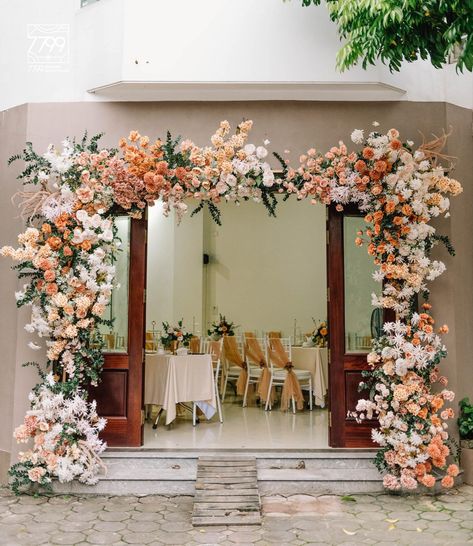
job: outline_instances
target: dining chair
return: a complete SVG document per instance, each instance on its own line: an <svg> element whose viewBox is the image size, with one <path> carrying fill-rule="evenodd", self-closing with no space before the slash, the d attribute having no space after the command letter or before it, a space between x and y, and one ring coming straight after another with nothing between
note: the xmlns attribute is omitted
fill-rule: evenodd
<svg viewBox="0 0 473 546"><path fill-rule="evenodd" d="M299 370L292 367L290 371L284 367L285 365L279 358L276 362L275 354L280 352L281 346L284 354L283 357L287 364L292 364L292 347L291 338L268 338L266 340L266 350L267 360L269 364L270 372L270 379L265 409L266 411L272 409L272 404L270 394L273 386L284 386L288 373L294 373L301 387L301 390L309 390L309 406L311 411L313 408L313 397L312 376L309 370ZM293 395L291 400L293 413L296 413L296 402Z"/></svg>
<svg viewBox="0 0 473 546"><path fill-rule="evenodd" d="M145 350L151 352L156 352L157 350L157 343L155 333L151 331L146 331L145 338Z"/></svg>
<svg viewBox="0 0 473 546"><path fill-rule="evenodd" d="M217 408L220 422L223 423L223 419L220 396L218 385L219 378L221 369L221 361L223 345L223 336L220 340L216 341L208 339L205 341L205 345L204 352L211 356L214 373L215 390L216 394Z"/></svg>
<svg viewBox="0 0 473 546"><path fill-rule="evenodd" d="M244 344L243 345L244 358L247 364L247 368L248 376L245 387L245 391L243 401L243 407L247 407L247 400L249 385L252 384L258 384L262 376L263 368L267 365L264 348L264 338L257 338L253 333L245 332L243 340Z"/></svg>
<svg viewBox="0 0 473 546"><path fill-rule="evenodd" d="M202 340L200 337L194 336L190 339L189 344L189 352L192 354L197 354L202 352Z"/></svg>
<svg viewBox="0 0 473 546"><path fill-rule="evenodd" d="M114 350L115 348L115 333L111 332L107 334L103 334L103 337L106 347L107 350Z"/></svg>
<svg viewBox="0 0 473 546"><path fill-rule="evenodd" d="M238 383L243 372L247 367L247 366L244 356L244 348L242 339L240 337L232 336L223 336L223 351L226 364L224 371L224 383L222 397L222 403L225 399L228 381L235 381L237 385L236 390L238 394L244 395L247 379L243 388L242 391L238 392L239 388Z"/></svg>

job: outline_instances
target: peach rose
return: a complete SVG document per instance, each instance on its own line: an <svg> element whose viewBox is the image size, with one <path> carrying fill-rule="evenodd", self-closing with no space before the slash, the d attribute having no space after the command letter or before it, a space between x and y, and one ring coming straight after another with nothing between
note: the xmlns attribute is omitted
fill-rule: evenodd
<svg viewBox="0 0 473 546"><path fill-rule="evenodd" d="M49 237L47 241L48 244L52 250L58 250L62 245L62 241L59 237L53 236L51 237Z"/></svg>
<svg viewBox="0 0 473 546"><path fill-rule="evenodd" d="M46 294L50 296L51 296L57 293L58 292L58 288L56 283L50 283L46 285Z"/></svg>
<svg viewBox="0 0 473 546"><path fill-rule="evenodd" d="M56 276L55 271L50 269L44 272L44 278L46 282L51 282L55 280Z"/></svg>
<svg viewBox="0 0 473 546"><path fill-rule="evenodd" d="M29 479L33 482L39 482L44 475L46 474L46 470L44 468L40 467L33 467L32 469L28 470L28 475Z"/></svg>
<svg viewBox="0 0 473 546"><path fill-rule="evenodd" d="M456 464L452 464L448 466L447 470L447 474L450 476L454 477L458 476L459 472L459 469L457 465Z"/></svg>
<svg viewBox="0 0 473 546"><path fill-rule="evenodd" d="M446 488L450 488L453 487L454 483L454 480L452 476L446 475L441 481L441 485Z"/></svg>
<svg viewBox="0 0 473 546"><path fill-rule="evenodd" d="M426 474L419 479L420 483L429 488L431 488L435 485L436 481L435 477L432 475L430 474Z"/></svg>

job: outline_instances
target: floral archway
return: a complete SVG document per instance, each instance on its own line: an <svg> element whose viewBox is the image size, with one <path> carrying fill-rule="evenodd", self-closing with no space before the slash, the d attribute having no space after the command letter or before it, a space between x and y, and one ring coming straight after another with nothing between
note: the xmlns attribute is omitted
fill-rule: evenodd
<svg viewBox="0 0 473 546"><path fill-rule="evenodd" d="M433 147L426 145L413 152L413 142L402 142L395 128L382 135L376 128L365 138L363 130L355 130L350 137L362 150L349 152L342 141L323 155L311 147L295 167L276 153L283 175L275 176L268 162L268 140L258 147L248 142L252 121L243 121L232 135L225 120L211 138L211 146L202 148L187 140L151 140L135 131L119 143L120 150L98 149L99 135L88 141L64 141L61 152L52 146L41 156L29 145L10 161L23 160L26 166L18 178L30 188L18 193L21 211L29 227L18 236L19 248L3 247L0 253L13 259L19 276L27 281L16 295L17 306L31 306L31 320L24 328L41 339L29 342L32 349L48 348L46 367L35 364L41 379L30 394L31 408L14 434L18 442L33 442L10 469L13 490L20 492L34 484L47 487L53 478L95 484L102 466L99 455L106 447L98 437L106 422L97 415L95 402L87 400L87 386L98 383L103 363L98 326L108 322L102 318L114 286L115 269L111 258L119 243L114 231L114 216L126 213L136 219L158 199L163 200L165 215L173 208L180 219L187 211L189 203L196 202L192 215L207 206L215 221L220 222L219 202L228 201L236 203L251 199L263 203L270 215L275 215L278 193L284 198L309 199L314 203L334 204L340 212L346 204L356 204L365 215L366 229L359 232L355 244L366 246L376 265L375 279L383 283L382 296L373 298L373 306L395 310L397 321L385 324L383 335L374 341L368 361L372 367L365 380L372 390L371 399L358 401L356 418L379 418L379 427L373 430L373 439L380 447L376 462L388 489L433 487L439 475L444 487L451 487L459 467L448 463L450 451L446 420L453 418L453 410L443 408L455 395L446 389L447 379L439 374L439 363L447 352L440 335L449 331L445 325L435 330L426 286L446 269L443 263L429 258L432 247L439 241L450 243L430 225L431 218L449 214L449 195L458 195L462 190L460 183L446 176ZM413 303L420 294L425 299L421 312L416 312ZM434 393L433 384L440 383L442 388Z"/></svg>

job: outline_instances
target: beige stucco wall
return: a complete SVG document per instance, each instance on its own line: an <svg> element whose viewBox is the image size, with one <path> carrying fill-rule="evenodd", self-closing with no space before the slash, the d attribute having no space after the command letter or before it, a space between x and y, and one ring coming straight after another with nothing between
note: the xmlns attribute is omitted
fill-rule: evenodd
<svg viewBox="0 0 473 546"><path fill-rule="evenodd" d="M448 144L447 152L455 157L452 175L463 183L464 192L457 198L452 200L450 224L450 236L456 250L456 256L446 261L448 269L445 279L448 283L452 295L451 299L434 289L438 295L437 316L442 319L445 312L452 314L455 322L452 322L454 343L450 343L450 333L447 337L448 346L453 348L446 373L451 376L453 387L457 395L457 401L466 396L473 400L473 213L473 120L472 111L451 105L446 105L446 116L445 127L453 129Z"/></svg>
<svg viewBox="0 0 473 546"><path fill-rule="evenodd" d="M6 260L0 260L0 346L2 350L2 357L0 363L0 484L5 481L9 463L12 440L12 422L13 416L15 383L17 326L18 316L15 300L13 295L19 285L16 276L10 269L11 264ZM19 167L6 168L9 157L21 150L26 139L27 106L21 106L7 113L0 113L0 178L1 196L0 200L1 236L2 244L11 244L15 242L18 233L21 229L21 224L10 198L17 189L18 185L15 179ZM22 397L26 396L23 388Z"/></svg>
<svg viewBox="0 0 473 546"><path fill-rule="evenodd" d="M440 133L441 129L451 124L454 130L449 143L449 152L458 157L455 174L465 186L465 193L453 202L451 219L442 221L443 230L451 235L457 250L457 257L451 259L439 248L439 254L446 259L449 272L433 284L433 299L437 321L449 323L453 330L447 339L450 354L445 367L452 380L451 385L462 396L473 392L473 374L472 370L473 338L471 313L473 308L473 216L470 211L473 200L472 175L473 167L471 111L439 103L385 102L379 103L270 102L232 103L69 103L33 104L2 112L0 144L2 195L0 206L1 244L12 244L20 226L9 200L16 188L15 169L6 169L5 158L20 149L25 138L34 142L36 149L43 150L51 142L59 143L66 136L81 136L86 128L90 135L105 130L103 145L116 146L119 138L135 128L152 137L165 135L166 130L191 138L199 144L205 144L220 119L227 119L234 124L245 118L254 119L253 141L259 141L267 137L271 140L271 149L282 151L289 148L296 163L299 154L312 146L324 151L343 138L348 144L351 131L355 128L369 129L373 120L380 122L382 131L396 126L404 138L421 141L420 134ZM34 376L30 370L21 369L21 362L33 357L25 346L28 339L23 327L24 321L16 311L13 296L17 281L6 260L0 260L0 341L3 352L2 366L3 380L0 384L0 450L9 451L11 430L19 422L27 405L26 397Z"/></svg>

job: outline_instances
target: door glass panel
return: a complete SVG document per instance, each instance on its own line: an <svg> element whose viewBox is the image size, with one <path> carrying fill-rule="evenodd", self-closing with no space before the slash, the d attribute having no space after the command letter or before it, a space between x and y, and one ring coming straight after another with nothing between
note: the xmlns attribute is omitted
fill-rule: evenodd
<svg viewBox="0 0 473 546"><path fill-rule="evenodd" d="M373 257L368 254L365 246L360 248L355 245L355 240L358 231L366 228L363 217L353 216L344 216L344 270L345 300L345 353L365 353L370 351L372 337L376 336L382 324L382 310L373 308L371 304L371 297L372 293L379 295L382 287L381 283L374 281L372 275L376 268L373 262Z"/></svg>
<svg viewBox="0 0 473 546"><path fill-rule="evenodd" d="M129 217L123 216L116 218L114 222L117 230L116 236L118 239L119 245L118 249L114 254L116 273L115 282L117 287L113 289L110 301L103 316L104 319L113 320L113 326L101 325L100 330L104 343L104 352L126 353L128 349L128 309L130 242L130 235L131 221Z"/></svg>

